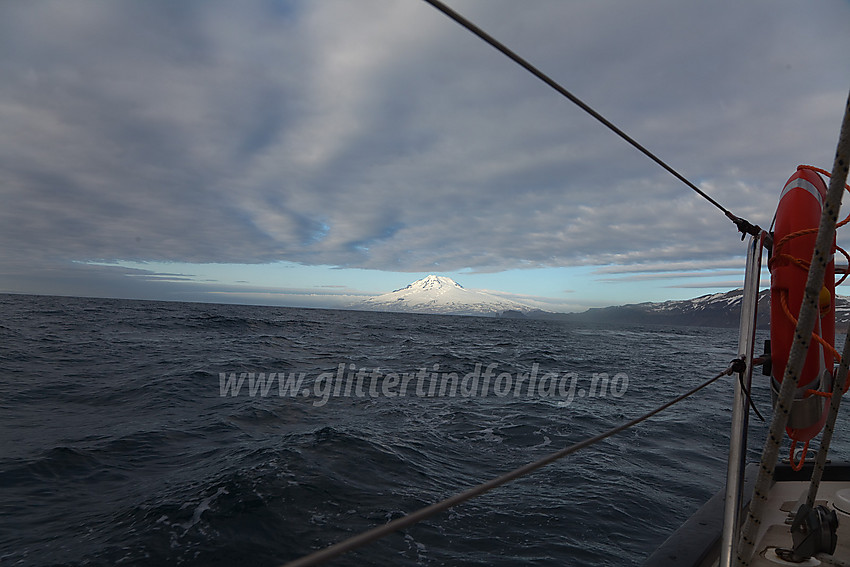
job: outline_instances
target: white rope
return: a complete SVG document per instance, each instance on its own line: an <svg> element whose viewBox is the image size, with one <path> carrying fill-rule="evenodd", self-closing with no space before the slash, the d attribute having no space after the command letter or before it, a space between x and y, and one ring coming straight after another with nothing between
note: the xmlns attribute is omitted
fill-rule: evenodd
<svg viewBox="0 0 850 567"><path fill-rule="evenodd" d="M809 492L807 498L807 505L813 509L817 493L824 469L830 445L834 431L835 424L845 386L850 364L850 333L847 333L840 365L837 376L833 385L828 414L825 424L810 483Z"/></svg>

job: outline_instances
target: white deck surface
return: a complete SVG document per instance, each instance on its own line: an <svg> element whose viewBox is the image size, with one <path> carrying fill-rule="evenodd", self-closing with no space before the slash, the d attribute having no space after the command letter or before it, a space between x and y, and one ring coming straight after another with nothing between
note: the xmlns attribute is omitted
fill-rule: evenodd
<svg viewBox="0 0 850 567"><path fill-rule="evenodd" d="M786 523L789 513L795 510L802 495L804 501L808 488L808 482L780 482L772 487L761 529L757 537L757 554L752 563L752 567L774 567L778 565L813 566L830 564L814 559L801 563L790 563L777 558L773 551L776 547L792 548L792 541L790 530L790 522ZM850 482L820 482L816 505L824 504L837 512L839 524L838 533L838 544L834 556L843 561L850 561L850 516L834 506L836 491L850 488ZM846 510L848 505L842 505Z"/></svg>

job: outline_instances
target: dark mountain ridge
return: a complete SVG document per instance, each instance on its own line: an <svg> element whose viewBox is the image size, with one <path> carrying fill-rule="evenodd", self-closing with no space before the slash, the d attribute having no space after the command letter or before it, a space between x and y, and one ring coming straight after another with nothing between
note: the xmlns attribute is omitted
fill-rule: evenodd
<svg viewBox="0 0 850 567"><path fill-rule="evenodd" d="M564 318L572 321L623 324L660 324L723 327L735 327L739 325L741 303L743 295L742 288L726 292L706 295L687 300L674 300L662 302L649 302L601 308L593 308L581 313L564 314ZM845 331L850 323L850 298L836 295L836 328ZM770 309L770 290L764 290L759 293L758 310L758 329L769 329Z"/></svg>

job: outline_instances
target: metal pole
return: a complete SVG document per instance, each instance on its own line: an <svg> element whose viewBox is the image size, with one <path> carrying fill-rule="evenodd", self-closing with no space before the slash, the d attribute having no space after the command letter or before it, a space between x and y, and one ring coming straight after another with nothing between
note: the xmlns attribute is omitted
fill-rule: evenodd
<svg viewBox="0 0 850 567"><path fill-rule="evenodd" d="M743 378L734 382L734 393L729 458L728 457L723 532L721 536L720 567L731 567L735 554L741 507L744 476L749 405L742 387L742 381L750 391L757 314L758 296L761 265L762 234L758 237L751 237L749 242L739 328L738 356L747 363Z"/></svg>

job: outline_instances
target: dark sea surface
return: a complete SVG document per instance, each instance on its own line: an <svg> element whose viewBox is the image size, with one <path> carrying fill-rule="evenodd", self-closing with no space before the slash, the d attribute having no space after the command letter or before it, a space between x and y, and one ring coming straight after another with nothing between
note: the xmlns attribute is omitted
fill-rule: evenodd
<svg viewBox="0 0 850 567"><path fill-rule="evenodd" d="M642 414L724 369L736 353L736 329L656 327L606 328L547 321L76 298L0 295L0 564L9 565L277 565L408 513ZM724 483L732 380L726 378L652 420L463 505L330 563L336 565L637 565ZM765 427L754 420L750 458L757 459ZM764 412L769 409L765 380L759 374L754 394Z"/></svg>

